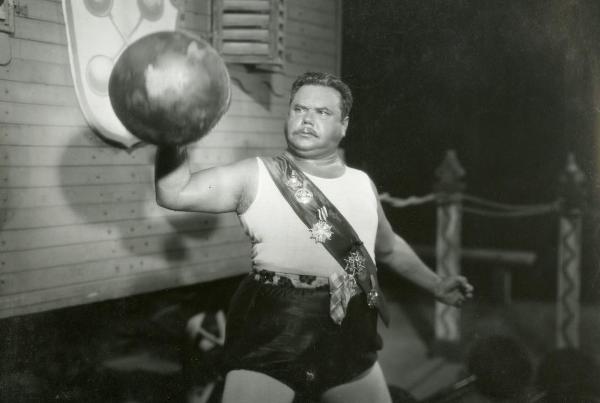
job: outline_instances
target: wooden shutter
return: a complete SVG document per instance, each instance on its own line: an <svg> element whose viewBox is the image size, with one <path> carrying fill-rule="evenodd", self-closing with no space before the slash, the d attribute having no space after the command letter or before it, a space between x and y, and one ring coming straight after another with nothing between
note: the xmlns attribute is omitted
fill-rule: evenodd
<svg viewBox="0 0 600 403"><path fill-rule="evenodd" d="M260 65L283 66L283 34L284 12L284 0L213 0L213 45L227 62Z"/></svg>

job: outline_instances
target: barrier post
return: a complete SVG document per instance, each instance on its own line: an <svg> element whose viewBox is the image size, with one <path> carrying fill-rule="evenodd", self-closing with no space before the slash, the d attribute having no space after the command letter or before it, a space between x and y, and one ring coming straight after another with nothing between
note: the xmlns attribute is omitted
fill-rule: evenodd
<svg viewBox="0 0 600 403"><path fill-rule="evenodd" d="M566 167L559 179L561 206L559 221L558 270L558 279L557 284L558 292L556 318L556 347L560 348L567 347L579 347L580 304L581 278L580 272L581 260L582 228L582 212L585 202L585 176L578 166L573 154L569 154Z"/></svg>
<svg viewBox="0 0 600 403"><path fill-rule="evenodd" d="M436 171L437 181L434 186L437 200L436 264L436 271L442 277L460 274L461 236L461 221L462 217L461 200L461 193L465 188L463 180L465 172L458 159L454 150L448 150L444 159ZM453 355L452 353L458 351L460 339L460 313L458 309L436 301L434 322L436 350Z"/></svg>

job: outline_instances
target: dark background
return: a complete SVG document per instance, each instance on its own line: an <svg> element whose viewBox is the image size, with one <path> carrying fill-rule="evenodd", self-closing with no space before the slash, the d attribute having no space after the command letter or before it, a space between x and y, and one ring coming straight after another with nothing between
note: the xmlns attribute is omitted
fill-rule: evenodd
<svg viewBox="0 0 600 403"><path fill-rule="evenodd" d="M600 2L592 0L533 0L511 1L469 0L442 1L424 0L401 1L389 0L369 1L343 0L344 17L342 75L352 88L355 98L348 135L343 145L350 164L363 168L372 176L380 191L399 197L428 194L432 190L436 168L441 162L447 149L455 149L466 172L467 193L501 202L524 204L550 202L558 197L558 177L566 165L568 153L572 152L587 178L588 204L597 209L599 197L600 125ZM557 219L555 215L528 218L490 219L466 214L463 224L463 243L468 246L483 246L530 250L538 254L535 267L518 272L514 279L516 297L555 298L556 272ZM435 235L435 208L431 205L410 209L385 209L398 231L411 242L433 244ZM584 225L583 294L585 299L600 299L600 274L597 248L600 242L598 221L586 216Z"/></svg>

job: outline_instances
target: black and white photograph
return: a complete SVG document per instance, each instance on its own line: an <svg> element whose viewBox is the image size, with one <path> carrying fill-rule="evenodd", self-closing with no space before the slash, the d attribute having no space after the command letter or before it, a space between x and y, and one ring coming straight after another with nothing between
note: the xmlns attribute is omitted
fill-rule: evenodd
<svg viewBox="0 0 600 403"><path fill-rule="evenodd" d="M0 403L600 403L600 2L593 0L0 0Z"/></svg>

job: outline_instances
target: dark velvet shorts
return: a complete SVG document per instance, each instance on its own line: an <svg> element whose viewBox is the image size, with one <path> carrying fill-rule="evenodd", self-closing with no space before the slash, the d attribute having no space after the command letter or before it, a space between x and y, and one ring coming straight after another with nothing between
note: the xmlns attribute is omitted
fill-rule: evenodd
<svg viewBox="0 0 600 403"><path fill-rule="evenodd" d="M368 307L364 293L357 294L350 300L346 316L341 325L336 325L329 316L329 287L309 288L295 288L290 284L269 285L251 273L242 282L232 300L227 322L224 367L225 373L239 368L264 373L286 384L299 395L318 396L330 388L350 381L371 367L377 361L377 352L383 345L377 331L377 311Z"/></svg>

